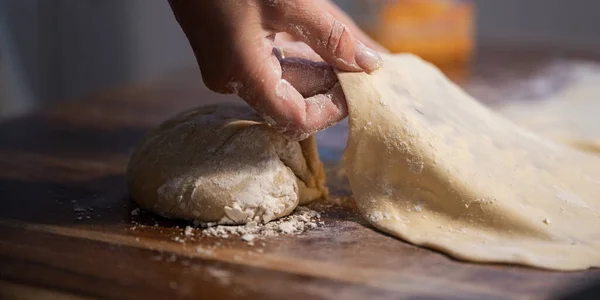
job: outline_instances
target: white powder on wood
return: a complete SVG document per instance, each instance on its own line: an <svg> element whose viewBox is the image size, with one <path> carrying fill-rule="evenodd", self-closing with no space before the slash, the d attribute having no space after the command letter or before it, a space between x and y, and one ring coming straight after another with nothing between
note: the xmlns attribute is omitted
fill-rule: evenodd
<svg viewBox="0 0 600 300"><path fill-rule="evenodd" d="M301 233L309 229L315 228L319 225L320 214L313 210L303 207L298 207L291 215L265 224L261 224L254 222L250 222L244 225L234 226L220 225L207 228L202 231L203 235L222 238L228 238L231 236L240 236L241 239L251 244L257 239L282 235L292 235Z"/></svg>
<svg viewBox="0 0 600 300"><path fill-rule="evenodd" d="M199 246L197 247L196 248L196 252L202 254L209 256L213 256L214 254L214 250L209 248L206 248Z"/></svg>
<svg viewBox="0 0 600 300"><path fill-rule="evenodd" d="M248 233L246 234L245 234L240 238L243 240L247 242L253 242L256 237L254 234Z"/></svg>
<svg viewBox="0 0 600 300"><path fill-rule="evenodd" d="M222 285L227 285L231 284L231 274L229 271L221 269L210 267L209 266L206 270L209 275L217 280L218 283Z"/></svg>
<svg viewBox="0 0 600 300"><path fill-rule="evenodd" d="M192 236L193 234L193 230L191 226L186 226L184 230L184 235L187 236Z"/></svg>

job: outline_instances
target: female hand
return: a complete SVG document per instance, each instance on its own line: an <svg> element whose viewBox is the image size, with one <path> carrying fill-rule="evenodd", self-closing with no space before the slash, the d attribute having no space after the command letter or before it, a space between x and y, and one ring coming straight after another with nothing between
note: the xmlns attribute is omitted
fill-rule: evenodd
<svg viewBox="0 0 600 300"><path fill-rule="evenodd" d="M317 131L333 125L348 114L344 95L332 68L344 71L371 72L379 68L382 62L378 54L355 37L374 47L379 47L371 40L337 7L325 0L169 0L171 7L193 49L202 74L203 81L209 89L221 93L236 93L260 114L269 124L292 140L302 140Z"/></svg>

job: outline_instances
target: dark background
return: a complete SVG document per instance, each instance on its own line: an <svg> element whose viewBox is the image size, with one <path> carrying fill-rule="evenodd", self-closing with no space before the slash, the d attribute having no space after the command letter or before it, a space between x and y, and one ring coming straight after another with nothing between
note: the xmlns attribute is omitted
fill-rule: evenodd
<svg viewBox="0 0 600 300"><path fill-rule="evenodd" d="M193 56L182 33L172 16L166 0L0 0L0 118L17 115L43 103L60 99L71 99L120 85L146 81L194 65ZM475 0L477 7L477 42L506 41L521 43L542 43L588 49L600 48L600 1L592 0ZM350 7L352 0L336 0L343 7Z"/></svg>

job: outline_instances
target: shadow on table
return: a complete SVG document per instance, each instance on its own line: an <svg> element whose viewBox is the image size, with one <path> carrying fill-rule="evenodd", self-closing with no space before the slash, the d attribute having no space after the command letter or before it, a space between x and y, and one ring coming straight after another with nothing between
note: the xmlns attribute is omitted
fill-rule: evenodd
<svg viewBox="0 0 600 300"><path fill-rule="evenodd" d="M96 225L105 226L123 224L168 227L183 227L191 223L186 221L168 219L143 210L129 197L124 176L120 175L112 175L90 180L71 182L60 182L34 181L0 178L0 219L4 219L61 226L68 225Z"/></svg>
<svg viewBox="0 0 600 300"><path fill-rule="evenodd" d="M576 291L570 292L572 293L565 294L555 299L558 300L595 300L600 299L600 279L591 284L584 287Z"/></svg>
<svg viewBox="0 0 600 300"><path fill-rule="evenodd" d="M90 180L73 182L33 181L18 179L0 179L0 218L57 225L64 224L88 222L100 223L123 221L129 214L132 204L128 198L123 175L111 175Z"/></svg>
<svg viewBox="0 0 600 300"><path fill-rule="evenodd" d="M123 153L128 153L138 140L149 129L144 127L125 127L117 129L88 128L72 126L63 123L53 122L40 118L17 118L0 124L0 150L12 152L16 151L46 155L88 155Z"/></svg>

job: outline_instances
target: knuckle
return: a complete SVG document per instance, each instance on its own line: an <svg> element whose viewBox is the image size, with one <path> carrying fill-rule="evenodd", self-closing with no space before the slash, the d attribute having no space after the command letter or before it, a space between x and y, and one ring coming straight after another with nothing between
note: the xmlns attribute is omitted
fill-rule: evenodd
<svg viewBox="0 0 600 300"><path fill-rule="evenodd" d="M328 52L335 57L338 57L342 55L342 47L345 39L349 33L348 29L343 23L336 19L334 19L331 28L330 32L327 38L326 47Z"/></svg>
<svg viewBox="0 0 600 300"><path fill-rule="evenodd" d="M198 60L203 82L207 88L214 92L224 94L235 93L239 91L240 85L236 75L240 73L232 71L241 69L235 66L238 64L233 60L225 58L230 56L219 57L218 59L207 59L205 55L204 57ZM211 57L215 58L215 56L207 55Z"/></svg>
<svg viewBox="0 0 600 300"><path fill-rule="evenodd" d="M201 72L202 74L202 78L204 83L207 88L214 92L221 93L226 93L226 84L227 84L223 77L216 74L212 74L212 72L206 72L203 70Z"/></svg>
<svg viewBox="0 0 600 300"><path fill-rule="evenodd" d="M228 73L225 68L222 67L220 62L222 61L221 57L211 60L206 57L216 57L209 51L200 51L196 48L194 48L194 54L196 58L197 63L201 73L202 79L206 87L212 91L219 93L225 93L224 87L227 83L228 79Z"/></svg>
<svg viewBox="0 0 600 300"><path fill-rule="evenodd" d="M293 131L302 132L308 132L310 128L305 115L304 113L296 113L292 115L291 123L292 121L293 126L292 126L295 130Z"/></svg>

